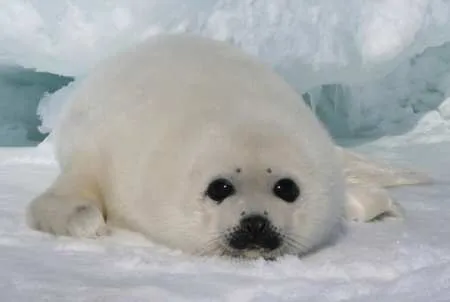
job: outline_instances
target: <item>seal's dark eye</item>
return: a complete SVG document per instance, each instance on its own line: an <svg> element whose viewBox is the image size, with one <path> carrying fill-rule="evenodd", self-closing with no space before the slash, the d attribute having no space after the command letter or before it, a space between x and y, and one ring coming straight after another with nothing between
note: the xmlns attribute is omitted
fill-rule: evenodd
<svg viewBox="0 0 450 302"><path fill-rule="evenodd" d="M213 200L219 203L220 203L225 199L235 193L235 189L233 185L229 180L221 178L220 178L211 182L208 187L206 193L207 196Z"/></svg>
<svg viewBox="0 0 450 302"><path fill-rule="evenodd" d="M298 197L300 194L300 190L296 183L291 179L287 178L283 178L283 179L278 180L275 184L273 188L273 194L279 198L287 202L291 203L295 201Z"/></svg>

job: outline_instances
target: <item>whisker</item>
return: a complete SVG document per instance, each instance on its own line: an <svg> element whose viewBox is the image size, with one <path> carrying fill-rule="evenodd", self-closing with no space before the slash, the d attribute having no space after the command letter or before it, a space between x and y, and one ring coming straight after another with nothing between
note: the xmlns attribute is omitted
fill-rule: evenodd
<svg viewBox="0 0 450 302"><path fill-rule="evenodd" d="M223 233L219 232L209 233L211 234L212 238L206 242L206 244L197 251L194 253L200 256L210 255L214 255L215 254L219 251L223 249L222 245L220 243L223 236Z"/></svg>
<svg viewBox="0 0 450 302"><path fill-rule="evenodd" d="M206 245L199 250L196 254L197 254L200 256L212 255L216 253L220 248L217 244L214 244L217 242L211 242L211 243Z"/></svg>
<svg viewBox="0 0 450 302"><path fill-rule="evenodd" d="M290 251L291 250L296 254L301 254L305 252L310 249L311 245L307 239L303 237L297 235L291 234L285 234L284 237L286 244Z"/></svg>
<svg viewBox="0 0 450 302"><path fill-rule="evenodd" d="M261 256L266 259L275 259L284 255L289 254L299 255L307 252L313 246L310 239L288 232L286 233L278 231L278 233L283 239L284 244L275 250L262 253ZM211 239L207 241L204 245L195 252L196 255L201 256L208 256L215 255L221 257L226 256L238 261L244 260L247 256L228 247L223 241L226 236L226 232L212 232L209 234Z"/></svg>
<svg viewBox="0 0 450 302"><path fill-rule="evenodd" d="M291 239L298 243L303 243L303 245L310 246L312 246L312 244L311 240L303 236L296 234L288 233L287 236Z"/></svg>
<svg viewBox="0 0 450 302"><path fill-rule="evenodd" d="M294 239L291 239L287 242L289 242L290 246L294 248L299 252L304 252L309 249L309 246L299 241Z"/></svg>

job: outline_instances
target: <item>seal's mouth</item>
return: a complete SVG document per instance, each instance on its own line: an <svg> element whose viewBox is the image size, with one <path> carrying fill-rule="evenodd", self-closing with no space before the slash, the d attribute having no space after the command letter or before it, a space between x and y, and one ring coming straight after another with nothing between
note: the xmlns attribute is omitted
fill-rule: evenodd
<svg viewBox="0 0 450 302"><path fill-rule="evenodd" d="M286 254L291 253L296 251L298 246L292 238L281 229L274 226L268 218L260 215L252 215L243 218L236 226L229 228L224 232L220 232L219 237L214 237L203 247L199 250L198 254L203 255L216 255L234 258L251 259L255 259L262 258L266 260L273 260Z"/></svg>
<svg viewBox="0 0 450 302"><path fill-rule="evenodd" d="M198 252L201 255L216 255L226 257L243 259L248 260L259 259L261 258L265 260L272 261L280 257L289 252L289 244L282 238L286 237L279 233L273 232L254 237L237 230L238 231L225 233L213 240Z"/></svg>
<svg viewBox="0 0 450 302"><path fill-rule="evenodd" d="M244 258L274 258L275 255L279 255L281 251L279 251L283 244L283 240L279 231L271 224L269 220L264 217L258 216L251 216L242 220L238 226L228 231L224 237L226 254L230 256Z"/></svg>
<svg viewBox="0 0 450 302"><path fill-rule="evenodd" d="M269 252L278 249L282 244L282 240L280 235L275 231L270 229L265 231L253 233L246 230L238 229L226 236L227 243L230 248L234 250L241 251L262 251Z"/></svg>
<svg viewBox="0 0 450 302"><path fill-rule="evenodd" d="M253 249L237 250L226 248L224 248L223 251L222 256L227 256L233 258L246 259L251 260L256 259L254 260L259 259L261 258L268 261L273 261L277 259L278 257L282 256L282 253L277 249L278 250L269 251L265 249Z"/></svg>

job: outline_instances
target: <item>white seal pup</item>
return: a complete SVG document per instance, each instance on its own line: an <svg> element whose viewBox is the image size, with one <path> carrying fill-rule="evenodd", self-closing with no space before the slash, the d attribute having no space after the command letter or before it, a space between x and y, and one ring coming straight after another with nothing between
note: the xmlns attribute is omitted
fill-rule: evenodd
<svg viewBox="0 0 450 302"><path fill-rule="evenodd" d="M382 194L365 194L364 187L356 184L356 189L347 190L340 155L326 131L297 93L277 74L251 57L225 43L186 35L169 35L150 38L143 43L108 60L99 66L76 88L55 132L57 157L61 168L60 174L48 190L31 202L28 211L28 221L33 228L59 235L93 237L103 234L109 226L128 229L143 234L152 241L190 253L244 257L274 258L286 254L300 255L312 251L328 241L345 216L358 220L368 220L391 208L390 199Z"/></svg>

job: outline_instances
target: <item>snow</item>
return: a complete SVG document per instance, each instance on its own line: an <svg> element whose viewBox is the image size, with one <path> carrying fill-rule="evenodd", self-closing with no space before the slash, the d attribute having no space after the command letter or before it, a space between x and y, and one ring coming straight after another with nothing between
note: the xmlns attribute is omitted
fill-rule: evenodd
<svg viewBox="0 0 450 302"><path fill-rule="evenodd" d="M450 228L446 227L450 217L449 157L450 149L450 2L446 0L316 0L191 0L106 1L70 0L54 1L51 6L38 0L0 1L0 286L2 301L346 301L448 301L450 296ZM104 58L148 37L163 32L191 32L232 43L270 65L304 96L306 101L340 143L395 164L424 171L436 179L433 185L394 189L391 193L405 209L406 218L369 224L352 224L348 233L335 244L305 258L286 257L275 262L243 262L198 258L151 244L138 235L117 230L112 237L99 240L83 240L72 238L57 238L30 230L25 224L24 209L29 200L50 184L58 170L52 156L51 136L38 147L7 148L1 146L28 146L37 144L44 136L54 128L60 112L76 83Z"/></svg>
<svg viewBox="0 0 450 302"><path fill-rule="evenodd" d="M450 217L450 173L447 168L450 143L404 144L394 148L379 141L368 144L345 142L358 151L400 166L414 167L428 173L436 180L434 185L398 188L390 191L407 213L404 219L394 219L368 224L351 224L346 236L342 237L335 244L305 258L286 257L274 262L255 261L251 262L232 261L216 258L203 258L191 256L150 243L138 235L116 230L112 237L96 240L55 237L28 229L25 224L24 209L29 200L47 186L57 173L57 168L49 151L42 146L38 148L0 148L0 285L3 301L238 301L420 301L447 301L450 294L450 228L446 227Z"/></svg>

